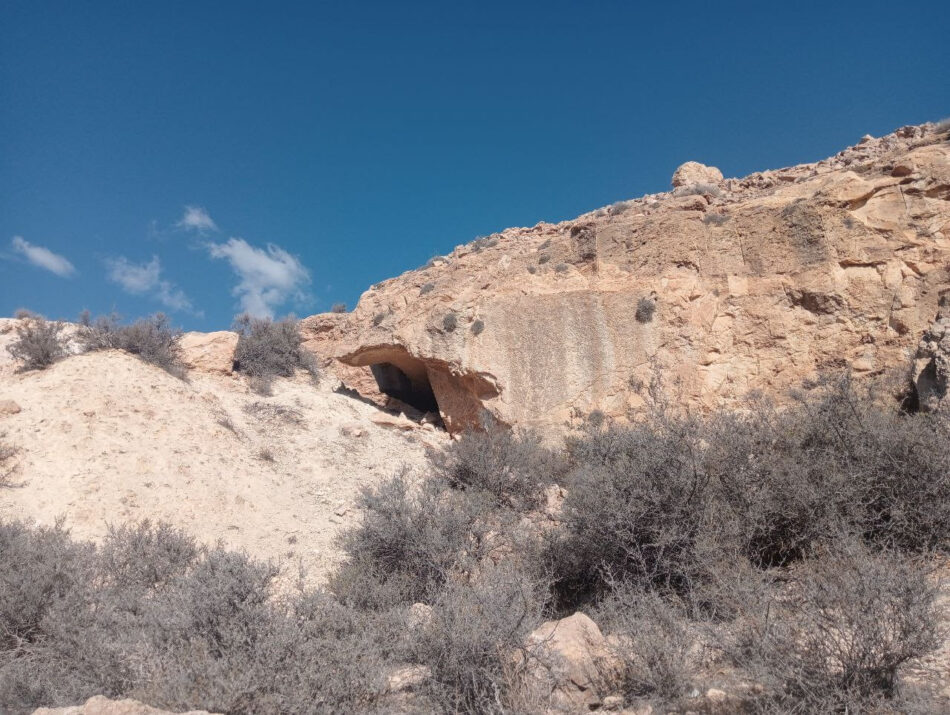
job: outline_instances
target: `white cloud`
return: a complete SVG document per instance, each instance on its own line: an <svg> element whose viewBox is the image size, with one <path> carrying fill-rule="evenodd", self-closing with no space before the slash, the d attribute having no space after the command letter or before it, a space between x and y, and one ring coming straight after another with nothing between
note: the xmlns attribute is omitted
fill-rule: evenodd
<svg viewBox="0 0 950 715"><path fill-rule="evenodd" d="M123 288L126 292L137 295L150 294L168 308L180 311L195 312L192 303L185 293L171 282L161 279L161 265L158 257L154 255L151 260L142 264L134 264L124 257L106 260L109 279Z"/></svg>
<svg viewBox="0 0 950 715"><path fill-rule="evenodd" d="M274 309L291 298L300 299L304 296L302 286L310 281L309 273L296 257L274 244L267 244L266 250L252 246L243 239L231 237L226 243L209 243L207 247L211 258L226 258L240 280L233 290L233 294L239 297L242 310L256 317L274 317Z"/></svg>
<svg viewBox="0 0 950 715"><path fill-rule="evenodd" d="M186 206L182 218L176 225L180 228L195 231L199 233L204 233L208 231L217 231L218 227L209 214L204 208L196 206Z"/></svg>
<svg viewBox="0 0 950 715"><path fill-rule="evenodd" d="M28 262L62 277L68 277L76 272L71 262L64 257L55 253L44 247L34 245L19 236L15 236L10 243L14 251L24 256Z"/></svg>
<svg viewBox="0 0 950 715"><path fill-rule="evenodd" d="M127 292L138 295L146 293L158 285L161 269L160 262L157 256L153 256L151 261L140 265L131 263L127 258L107 259L106 264L109 269L109 279L120 286Z"/></svg>

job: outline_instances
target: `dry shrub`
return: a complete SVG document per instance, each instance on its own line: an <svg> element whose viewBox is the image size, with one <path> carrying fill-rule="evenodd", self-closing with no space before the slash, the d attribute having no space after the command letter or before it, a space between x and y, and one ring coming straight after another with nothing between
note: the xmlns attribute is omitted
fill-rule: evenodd
<svg viewBox="0 0 950 715"><path fill-rule="evenodd" d="M344 534L340 543L349 557L331 583L331 588L344 602L365 607L386 607L394 603L374 599L377 593L388 599L399 593L400 601L429 601L449 579L450 574L469 571L477 564L484 548L483 537L487 527L476 522L487 509L484 501L447 488L444 482L430 478L417 485L404 471L376 486L363 491L358 505L364 510L362 524Z"/></svg>
<svg viewBox="0 0 950 715"><path fill-rule="evenodd" d="M133 355L146 362L157 366L179 379L184 379L188 373L182 362L179 343L181 331L171 326L170 320L164 313L158 313L148 318L126 325L122 325L118 315L113 314L92 320L88 312L84 312L80 317L79 343L85 352L112 349L121 350Z"/></svg>
<svg viewBox="0 0 950 715"><path fill-rule="evenodd" d="M538 505L542 498L544 486L555 482L563 467L556 454L545 446L539 434L529 431L515 431L499 426L493 426L483 431L465 433L432 459L434 474L443 479L452 487L461 490L479 490L488 493L499 507L508 507L523 511Z"/></svg>
<svg viewBox="0 0 950 715"><path fill-rule="evenodd" d="M432 678L427 689L431 697L446 712L475 713L513 713L511 698L519 667L524 667L516 656L523 649L526 636L541 622L547 595L547 584L509 565L484 568L472 582L450 582L434 602L432 619L422 631L413 646L413 657L431 669Z"/></svg>
<svg viewBox="0 0 950 715"><path fill-rule="evenodd" d="M637 308L635 312L635 319L642 324L648 323L652 321L656 308L656 303L654 299L643 297L638 300Z"/></svg>
<svg viewBox="0 0 950 715"><path fill-rule="evenodd" d="M612 653L622 662L625 694L632 697L657 696L667 699L680 697L689 691L696 676L696 658L692 652L696 639L685 606L676 599L664 599L654 592L645 591L629 583L616 582L611 584L610 594L597 606L596 620L610 640Z"/></svg>
<svg viewBox="0 0 950 715"><path fill-rule="evenodd" d="M66 341L62 335L65 325L61 322L48 321L42 316L25 311L18 311L17 316L19 321L15 328L17 338L6 348L10 355L22 364L19 369L23 371L44 369L67 356Z"/></svg>
<svg viewBox="0 0 950 715"><path fill-rule="evenodd" d="M260 394L269 395L272 380L277 377L292 377L298 368L305 370L316 379L318 372L315 358L303 348L298 321L291 317L276 321L266 318L255 318L244 313L235 320L234 328L239 336L234 358L234 368L251 378L253 389Z"/></svg>
<svg viewBox="0 0 950 715"><path fill-rule="evenodd" d="M0 487L11 486L11 480L16 468L14 461L15 456L18 452L17 448L13 446L0 441ZM0 434L0 438L5 437L5 434Z"/></svg>
<svg viewBox="0 0 950 715"><path fill-rule="evenodd" d="M738 657L759 681L768 685L768 696L788 712L859 712L895 695L899 666L932 651L938 643L938 617L935 607L936 587L930 579L926 562L892 551L874 552L859 542L846 540L828 551L807 559L791 571L792 580L755 614L750 631L745 634L746 651Z"/></svg>
<svg viewBox="0 0 950 715"><path fill-rule="evenodd" d="M673 196L680 197L694 195L708 195L717 198L722 196L722 189L715 184L701 182L697 183L678 187L673 191Z"/></svg>
<svg viewBox="0 0 950 715"><path fill-rule="evenodd" d="M368 711L380 704L396 638L393 621L384 615L356 613L318 592L293 592L279 597L272 589L276 568L220 548L198 548L190 538L166 526L145 524L112 530L101 549L71 541L60 527L45 529L19 524L0 524L0 705L5 712L81 702L94 694L134 698L171 710L202 709L218 712L259 713Z"/></svg>
<svg viewBox="0 0 950 715"><path fill-rule="evenodd" d="M832 542L845 532L882 547L918 551L947 548L950 537L950 428L944 415L928 413L905 416L861 393L850 380L840 379L821 385L783 412L760 400L746 416L728 415L709 423L705 467L714 485L724 531L719 539L737 544L755 564L767 566L793 562L818 542Z"/></svg>
<svg viewBox="0 0 950 715"><path fill-rule="evenodd" d="M570 450L574 462L563 512L564 535L552 545L550 556L562 602L576 604L608 592L608 577L666 591L687 593L701 570L700 546L702 532L709 520L709 480L701 468L702 440L701 424L693 420L677 420L658 413L651 421L623 428L609 423L604 429L591 426L581 438L571 441Z"/></svg>

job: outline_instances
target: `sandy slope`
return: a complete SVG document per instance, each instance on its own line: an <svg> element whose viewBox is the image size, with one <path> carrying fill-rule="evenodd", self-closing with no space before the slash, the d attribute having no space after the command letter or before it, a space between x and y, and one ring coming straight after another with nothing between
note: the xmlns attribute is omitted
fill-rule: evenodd
<svg viewBox="0 0 950 715"><path fill-rule="evenodd" d="M251 393L241 378L192 372L188 384L126 354L113 351L71 357L42 372L15 374L8 360L0 366L0 400L13 399L23 411L0 417L0 436L21 449L17 488L0 489L0 518L25 517L49 524L62 515L75 536L97 538L105 533L108 524L147 518L167 520L209 543L218 539L260 557L279 559L290 573L300 563L312 581L319 581L339 556L333 547L334 536L357 515L352 505L359 488L392 474L400 465L423 466L427 445L436 446L446 438L439 431L396 431L371 422L381 414L373 407L332 391L329 378L319 387L304 378L277 381L272 398ZM261 458L261 450L272 451L274 461ZM220 424L227 418L233 422L235 432Z"/></svg>

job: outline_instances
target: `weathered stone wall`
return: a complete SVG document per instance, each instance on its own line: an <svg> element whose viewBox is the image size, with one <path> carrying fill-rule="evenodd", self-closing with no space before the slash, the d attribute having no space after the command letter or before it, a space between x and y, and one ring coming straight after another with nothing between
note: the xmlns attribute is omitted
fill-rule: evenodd
<svg viewBox="0 0 950 715"><path fill-rule="evenodd" d="M367 367L387 352L398 352L423 365L450 430L480 423L486 410L504 423L562 425L596 408L614 416L642 407L645 387L656 373L685 405L705 409L734 404L753 388L779 396L824 369L849 368L860 377L911 364L919 342L936 316L941 293L950 287L950 141L930 124L863 142L824 162L718 181L715 169L692 166L680 173L676 190L622 203L561 223L509 230L463 246L427 267L378 284L363 295L354 313L340 316L315 316L304 321L311 348L338 367L345 382L365 393L374 392Z"/></svg>

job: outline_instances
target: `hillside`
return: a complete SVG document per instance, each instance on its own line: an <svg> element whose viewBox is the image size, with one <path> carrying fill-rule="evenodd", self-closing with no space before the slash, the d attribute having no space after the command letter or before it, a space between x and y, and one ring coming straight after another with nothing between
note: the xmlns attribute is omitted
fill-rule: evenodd
<svg viewBox="0 0 950 715"><path fill-rule="evenodd" d="M368 405L334 391L332 378L317 386L305 379L277 381L271 398L250 393L242 377L191 370L187 383L129 355L115 351L75 355L41 372L16 374L2 345L13 338L10 331L0 335L0 400L11 400L20 410L13 414L0 414L0 435L20 450L14 488L0 490L0 519L29 518L47 525L62 516L76 538L101 538L109 525L144 519L168 521L210 544L217 540L261 558L280 560L292 573L300 564L316 582L337 559L333 541L343 524L354 517L353 501L360 488L393 473L403 464L417 467L425 462L425 448L441 442L441 433L418 430L409 438L400 428L410 427Z"/></svg>

